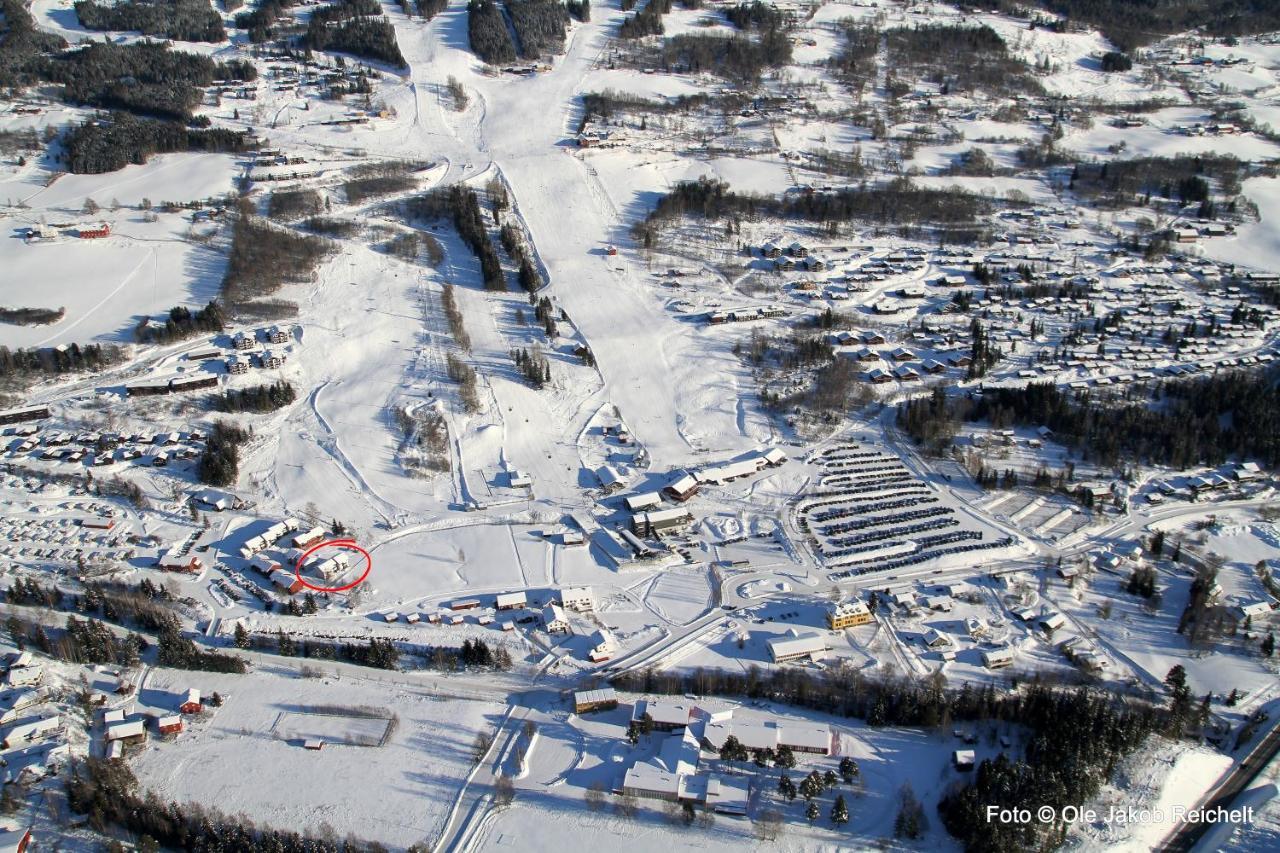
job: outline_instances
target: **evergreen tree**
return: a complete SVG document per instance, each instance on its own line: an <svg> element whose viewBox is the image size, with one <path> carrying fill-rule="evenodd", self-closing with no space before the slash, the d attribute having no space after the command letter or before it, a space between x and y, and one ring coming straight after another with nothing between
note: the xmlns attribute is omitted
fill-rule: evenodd
<svg viewBox="0 0 1280 853"><path fill-rule="evenodd" d="M847 805L843 794L837 794L830 813L830 818L833 824L837 827L841 826L848 822L849 816Z"/></svg>

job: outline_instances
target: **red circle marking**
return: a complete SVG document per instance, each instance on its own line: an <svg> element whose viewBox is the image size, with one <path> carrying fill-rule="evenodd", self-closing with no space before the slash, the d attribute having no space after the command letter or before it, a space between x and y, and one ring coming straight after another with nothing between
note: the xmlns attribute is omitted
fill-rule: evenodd
<svg viewBox="0 0 1280 853"><path fill-rule="evenodd" d="M319 542L308 549L295 561L295 576L303 586L313 590L330 593L346 591L362 583L370 573L372 566L372 559L368 551L357 545L353 539L336 539ZM326 587L313 584L301 576L301 570L302 564L308 556L320 549L327 547L338 547L355 551L364 556L366 563L366 567L363 573L355 580L345 585L337 587Z"/></svg>

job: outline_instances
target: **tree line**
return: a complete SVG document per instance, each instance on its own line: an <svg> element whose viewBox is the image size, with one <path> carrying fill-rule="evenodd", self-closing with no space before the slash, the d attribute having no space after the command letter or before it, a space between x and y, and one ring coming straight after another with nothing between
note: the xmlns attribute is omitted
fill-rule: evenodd
<svg viewBox="0 0 1280 853"><path fill-rule="evenodd" d="M219 420L214 422L197 465L197 475L200 482L215 486L225 487L233 485L238 477L239 445L249 439L249 432L227 421Z"/></svg>
<svg viewBox="0 0 1280 853"><path fill-rule="evenodd" d="M122 362L124 358L124 349L114 344L84 344L73 343L62 347L52 348L21 348L12 350L0 343L0 379L28 380L36 377L81 372L95 372Z"/></svg>
<svg viewBox="0 0 1280 853"><path fill-rule="evenodd" d="M350 839L343 841L316 838L295 831L256 826L241 819L235 819L196 803L184 804L164 801L152 791L142 792L138 781L126 762L87 756L73 763L66 785L68 805L73 812L87 816L89 825L99 832L106 832L112 827L119 827L137 835L140 848L189 850L220 851L227 853L378 853L384 848Z"/></svg>
<svg viewBox="0 0 1280 853"><path fill-rule="evenodd" d="M781 67L790 61L792 53L790 36L778 26L762 30L756 37L739 34L728 37L708 34L686 33L666 39L659 53L659 62L664 68L695 73L709 72L730 80L752 82L758 80L766 69Z"/></svg>
<svg viewBox="0 0 1280 853"><path fill-rule="evenodd" d="M1178 0L1174 2L1134 2L1130 0L1033 0L1032 5L1042 7L1064 18L1060 20L1033 20L1032 26L1040 26L1057 31L1069 31L1084 27L1097 27L1119 49L1125 51L1144 46L1164 36L1199 29L1213 36L1226 37L1268 32L1280 29L1280 7L1269 0ZM992 5L1007 13L1026 15L1027 0L997 0Z"/></svg>
<svg viewBox="0 0 1280 853"><path fill-rule="evenodd" d="M256 78L256 68L246 59L218 63L206 56L171 49L168 43L144 40L133 43L94 42L37 61L38 74L44 79L62 86L62 98L69 103L114 110L125 110L152 117L182 121L190 120L193 108L201 102L204 89L216 79L251 81Z"/></svg>
<svg viewBox="0 0 1280 853"><path fill-rule="evenodd" d="M383 62L398 68L405 68L407 64L398 46L394 28L385 16L379 0L338 0L338 2L318 7L312 13L302 42L311 50L326 50L343 52L359 57Z"/></svg>
<svg viewBox="0 0 1280 853"><path fill-rule="evenodd" d="M858 222L889 224L921 222L954 226L974 223L978 217L991 211L994 205L990 200L956 188L944 189L917 188L907 179L897 179L881 186L864 184L828 192L786 197L732 191L726 182L704 177L696 181L679 183L669 192L661 196L648 216L632 230L636 236L651 241L658 226L685 216L695 216L710 220L755 219L773 217L825 223Z"/></svg>
<svg viewBox="0 0 1280 853"><path fill-rule="evenodd" d="M272 412L291 404L297 399L296 391L292 384L283 379L269 384L262 384L241 389L229 389L219 395L213 396L213 407L218 411L228 413L248 412L255 413L265 413Z"/></svg>
<svg viewBox="0 0 1280 853"><path fill-rule="evenodd" d="M186 339L200 334L221 332L226 326L226 317L220 305L215 301L211 301L203 308L192 311L184 306L176 306L170 309L163 325L152 323L147 317L135 328L135 336L139 342L148 343L166 344Z"/></svg>
<svg viewBox="0 0 1280 853"><path fill-rule="evenodd" d="M508 0L506 7L516 34L520 57L527 59L539 59L545 55L563 53L565 46L565 30L569 17L567 7L559 0Z"/></svg>
<svg viewBox="0 0 1280 853"><path fill-rule="evenodd" d="M619 29L618 38L625 40L633 40L652 35L660 35L665 33L662 17L671 11L672 5L671 0L650 0L641 11L624 19ZM623 0L623 11L627 11L635 5L634 0L627 6L627 0Z"/></svg>
<svg viewBox="0 0 1280 853"><path fill-rule="evenodd" d="M154 154L193 151L224 152L241 152L256 147L256 142L246 133L223 128L195 129L176 121L141 118L127 112L115 111L108 116L91 119L68 130L63 137L63 161L69 172L76 174L99 174L118 170L129 164L143 165Z"/></svg>
<svg viewBox="0 0 1280 853"><path fill-rule="evenodd" d="M517 51L507 27L506 21L502 11L494 0L468 0L467 8L469 45L476 56L486 63L496 65L514 62L517 57Z"/></svg>
<svg viewBox="0 0 1280 853"><path fill-rule="evenodd" d="M0 88L11 89L17 92L41 79L39 72L39 57L63 50L67 47L66 41L56 34L43 32L36 27L24 0L0 0Z"/></svg>
<svg viewBox="0 0 1280 853"><path fill-rule="evenodd" d="M85 29L103 31L138 31L144 35L183 41L217 43L226 40L226 34L221 17L207 0L127 0L108 5L89 0L77 0L74 7L78 20Z"/></svg>

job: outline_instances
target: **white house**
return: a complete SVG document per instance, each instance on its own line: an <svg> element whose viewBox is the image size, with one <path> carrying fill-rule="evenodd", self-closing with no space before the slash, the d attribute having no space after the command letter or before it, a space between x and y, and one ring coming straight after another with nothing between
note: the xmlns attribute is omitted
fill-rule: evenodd
<svg viewBox="0 0 1280 853"><path fill-rule="evenodd" d="M591 587L570 587L560 589L560 601L562 607L580 612L594 611L594 600Z"/></svg>

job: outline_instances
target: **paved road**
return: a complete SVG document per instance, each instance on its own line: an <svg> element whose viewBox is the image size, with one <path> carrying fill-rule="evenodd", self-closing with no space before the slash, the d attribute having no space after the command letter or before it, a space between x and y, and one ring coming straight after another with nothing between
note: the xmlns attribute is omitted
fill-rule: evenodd
<svg viewBox="0 0 1280 853"><path fill-rule="evenodd" d="M1268 732L1241 762L1234 767L1198 804L1199 809L1229 809L1237 796L1250 785L1280 752L1280 720L1276 721ZM1207 832L1213 827L1214 823L1182 823L1160 849L1165 853L1190 853Z"/></svg>

